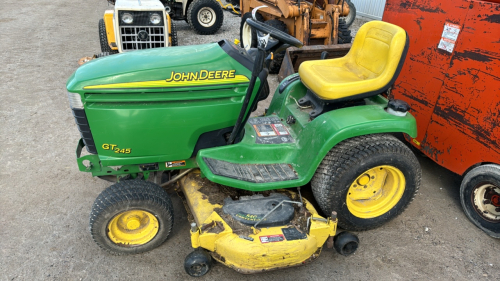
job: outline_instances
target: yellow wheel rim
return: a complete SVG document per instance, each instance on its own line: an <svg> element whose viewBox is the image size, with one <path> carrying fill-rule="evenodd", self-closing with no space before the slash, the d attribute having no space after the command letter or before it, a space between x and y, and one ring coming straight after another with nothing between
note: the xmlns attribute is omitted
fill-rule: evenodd
<svg viewBox="0 0 500 281"><path fill-rule="evenodd" d="M108 238L115 243L123 246L142 245L152 240L158 232L159 228L159 224L157 218L152 214L146 211L140 210L130 210L118 214L108 224Z"/></svg>
<svg viewBox="0 0 500 281"><path fill-rule="evenodd" d="M348 191L346 201L348 209L354 216L365 219L377 217L384 214L394 207L400 200L405 190L406 182L403 173L398 169L392 166L388 166L384 165L375 167L363 173L354 180Z"/></svg>

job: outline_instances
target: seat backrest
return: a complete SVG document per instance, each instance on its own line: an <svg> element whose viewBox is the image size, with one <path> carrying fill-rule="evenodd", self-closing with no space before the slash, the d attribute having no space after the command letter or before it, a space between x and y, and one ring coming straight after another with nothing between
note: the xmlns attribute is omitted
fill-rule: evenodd
<svg viewBox="0 0 500 281"><path fill-rule="evenodd" d="M347 56L349 61L347 65L350 68L362 79L370 79L377 78L392 85L397 77L404 61L408 47L409 42L405 30L395 25L386 22L378 21L372 21L363 25L357 33L350 51Z"/></svg>

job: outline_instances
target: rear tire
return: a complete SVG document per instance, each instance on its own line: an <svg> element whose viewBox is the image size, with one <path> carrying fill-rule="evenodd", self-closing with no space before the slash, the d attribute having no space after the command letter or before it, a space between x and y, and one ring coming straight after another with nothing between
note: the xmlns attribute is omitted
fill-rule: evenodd
<svg viewBox="0 0 500 281"><path fill-rule="evenodd" d="M271 74L275 74L279 73L280 68L285 55L285 51L282 51L284 52L274 54L274 59L271 61L269 69L269 73ZM271 20L265 21L265 25L266 24L279 30L288 34L288 29L285 23L279 20L273 19Z"/></svg>
<svg viewBox="0 0 500 281"><path fill-rule="evenodd" d="M192 29L196 31L199 34L204 35L208 35L215 34L219 30L223 23L224 16L222 7L214 0L194 0L189 6L187 13L187 20Z"/></svg>
<svg viewBox="0 0 500 281"><path fill-rule="evenodd" d="M340 226L345 229L354 230L366 230L376 228L393 219L403 212L413 199L420 185L421 177L421 170L418 161L409 148L393 136L386 134L377 134L357 137L345 140L341 142L331 149L320 164L311 182L312 191L316 200L324 213L329 214L333 211L337 212Z"/></svg>
<svg viewBox="0 0 500 281"><path fill-rule="evenodd" d="M114 50L112 50L108 43L106 29L104 19L101 19L100 18L98 28L99 26L99 38L101 50L102 54L103 53L115 54L119 52L118 51Z"/></svg>
<svg viewBox="0 0 500 281"><path fill-rule="evenodd" d="M256 48L257 46L257 36L256 31L251 28L246 22L246 19L250 18L251 20L252 16L251 12L247 12L241 17L240 32L240 41L241 47L246 49L247 51L251 48ZM256 19L260 22L264 22L264 19L262 15L258 13L255 14Z"/></svg>
<svg viewBox="0 0 500 281"><path fill-rule="evenodd" d="M173 207L169 196L159 185L141 180L125 180L112 185L103 191L96 199L93 205L90 217L90 230L94 241L102 248L110 253L118 255L142 253L154 249L163 243L168 237L173 226Z"/></svg>
<svg viewBox="0 0 500 281"><path fill-rule="evenodd" d="M349 13L345 18L344 16L345 22L347 27L350 27L354 21L356 17L356 8L354 4L354 3L351 2L351 0L347 0L347 2L349 6Z"/></svg>
<svg viewBox="0 0 500 281"><path fill-rule="evenodd" d="M460 188L460 197L462 206L467 217L479 228L492 237L496 238L500 238L500 166L491 164L477 167L473 169L465 175Z"/></svg>

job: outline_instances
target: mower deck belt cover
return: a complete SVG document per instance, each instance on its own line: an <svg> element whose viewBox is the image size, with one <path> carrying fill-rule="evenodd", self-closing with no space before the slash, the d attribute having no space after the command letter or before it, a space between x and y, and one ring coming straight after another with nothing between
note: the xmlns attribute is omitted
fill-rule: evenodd
<svg viewBox="0 0 500 281"><path fill-rule="evenodd" d="M229 197L224 200L223 212L232 216L236 220L247 225L253 225L262 220L258 225L262 227L285 225L289 223L294 218L294 208L291 203L284 203L280 206L280 202L284 200L290 200L290 198L284 195L274 193L267 197L260 194L257 195L240 197L239 200L233 200ZM275 208L277 208L265 218L266 215Z"/></svg>

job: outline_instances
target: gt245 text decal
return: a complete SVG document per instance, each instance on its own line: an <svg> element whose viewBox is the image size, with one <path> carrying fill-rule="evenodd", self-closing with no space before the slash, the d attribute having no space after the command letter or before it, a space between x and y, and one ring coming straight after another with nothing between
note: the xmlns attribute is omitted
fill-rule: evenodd
<svg viewBox="0 0 500 281"><path fill-rule="evenodd" d="M108 144L106 143L102 145L102 148L105 150L110 150L116 153L129 154L131 153L131 148L119 148L118 145L114 144Z"/></svg>

